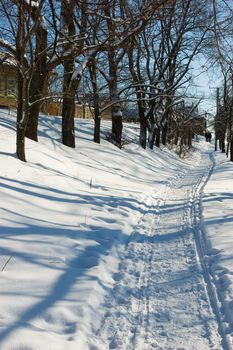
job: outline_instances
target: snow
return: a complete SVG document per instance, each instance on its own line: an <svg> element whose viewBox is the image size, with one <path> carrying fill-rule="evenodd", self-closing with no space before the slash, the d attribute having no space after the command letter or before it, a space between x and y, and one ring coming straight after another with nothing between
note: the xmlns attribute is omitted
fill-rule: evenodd
<svg viewBox="0 0 233 350"><path fill-rule="evenodd" d="M39 5L38 1L28 0L24 0L25 2L26 3L31 6L37 8Z"/></svg>
<svg viewBox="0 0 233 350"><path fill-rule="evenodd" d="M16 47L9 42L1 38L0 39L0 43L1 47L5 48L8 51L10 51L10 53L8 52L0 52L0 62L1 64L5 64L13 66L16 66L17 64L17 62L15 58L16 48Z"/></svg>
<svg viewBox="0 0 233 350"><path fill-rule="evenodd" d="M71 80L81 79L83 73L87 65L90 60L91 56L97 51L93 49L94 50L91 50L87 51L86 55L83 60L83 62L79 65L81 66L76 67L72 75Z"/></svg>
<svg viewBox="0 0 233 350"><path fill-rule="evenodd" d="M48 26L45 18L43 17L45 16L41 16L40 23L40 25L44 31L47 31L48 30Z"/></svg>
<svg viewBox="0 0 233 350"><path fill-rule="evenodd" d="M231 332L233 325L233 241L232 232L233 210L233 185L232 181L233 175L233 167L232 163L226 160L226 156L219 152L215 156L214 161L215 165L211 180L207 184L205 188L203 197L204 217L205 229L207 233L206 251L208 263L217 287L218 295L221 302L224 314L224 320L226 324L226 330Z"/></svg>
<svg viewBox="0 0 233 350"><path fill-rule="evenodd" d="M94 350L117 349L125 350L162 349L231 349L233 336L233 241L231 227L233 208L233 166L222 154L213 152L213 145L201 140L195 144L195 149L188 158L182 159L166 149L144 150L133 142L120 150L103 139L100 145L93 143L93 120L76 120L77 149L69 149L60 143L60 118L41 116L39 126L39 144L26 139L27 164L20 162L15 155L15 114L0 110L0 155L1 167L0 178L0 350ZM138 125L125 125L127 137L134 140L138 131ZM106 133L111 126L108 122L103 122L103 129Z"/></svg>

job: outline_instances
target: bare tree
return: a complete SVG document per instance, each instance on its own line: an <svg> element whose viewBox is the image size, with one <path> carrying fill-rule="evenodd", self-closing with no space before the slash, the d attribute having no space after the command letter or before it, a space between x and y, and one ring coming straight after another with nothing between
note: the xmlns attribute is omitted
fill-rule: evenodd
<svg viewBox="0 0 233 350"><path fill-rule="evenodd" d="M162 0L158 2L150 1L145 1L143 5L139 2L122 1L109 3L104 7L104 17L106 21L106 28L107 36L105 45L106 49L106 53L108 60L108 72L103 73L108 83L109 91L109 99L111 103L112 125L112 138L114 143L120 147L121 146L122 126L123 128L122 119L122 112L121 99L119 93L119 85L118 78L119 66L123 59L128 49L129 45L132 45L132 41L141 33L153 17L153 15L163 7L165 3L170 1Z"/></svg>
<svg viewBox="0 0 233 350"><path fill-rule="evenodd" d="M29 88L29 113L26 132L26 137L36 141L38 140L37 132L38 126L38 121L41 103L42 98L46 93L46 84L48 81L48 70L46 69L48 50L48 29L46 21L43 15L44 0L40 2L40 6L30 6L30 3L26 3L27 5L27 12L31 14L32 19L34 26L35 38L36 42L33 57L33 65L32 76Z"/></svg>
<svg viewBox="0 0 233 350"><path fill-rule="evenodd" d="M1 39L0 40L0 45L12 58L16 62L17 68L18 103L17 110L17 131L16 150L19 160L26 161L25 150L25 141L26 129L28 124L29 114L29 106L30 86L32 81L34 68L33 51L33 33L35 33L36 28L36 24L33 23L32 14L37 7L40 8L37 2L34 1L29 4L24 0L20 0L16 1L1 1L1 12L4 14L10 29L3 30Z"/></svg>
<svg viewBox="0 0 233 350"><path fill-rule="evenodd" d="M162 142L166 145L167 135L168 131L171 135L171 126L172 108L179 98L184 98L183 94L179 97L179 92L181 87L187 84L191 77L189 71L190 65L193 59L200 51L208 28L203 25L204 19L208 21L208 17L204 10L203 5L200 1L176 1L174 0L163 6L158 15L154 17L154 21L144 29L139 38L136 38L129 51L129 63L131 72L135 85L135 90L138 100L138 107L141 124L141 133L140 144L145 148L145 125L147 125L149 136L149 147L153 148L155 142L159 147L161 137L159 136L162 130ZM201 11L204 17L197 16Z"/></svg>

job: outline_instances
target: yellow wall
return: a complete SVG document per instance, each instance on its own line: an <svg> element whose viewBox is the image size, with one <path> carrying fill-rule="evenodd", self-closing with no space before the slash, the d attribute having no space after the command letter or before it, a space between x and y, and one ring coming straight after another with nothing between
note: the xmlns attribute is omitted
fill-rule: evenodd
<svg viewBox="0 0 233 350"><path fill-rule="evenodd" d="M16 95L17 91L17 74L16 67L14 67L7 65L0 65L0 106L12 107L12 108L16 107L17 103L17 99Z"/></svg>

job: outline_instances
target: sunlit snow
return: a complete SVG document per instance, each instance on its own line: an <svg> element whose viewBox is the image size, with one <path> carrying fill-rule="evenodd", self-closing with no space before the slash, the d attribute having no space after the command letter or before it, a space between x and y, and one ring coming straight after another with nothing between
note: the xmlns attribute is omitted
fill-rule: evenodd
<svg viewBox="0 0 233 350"><path fill-rule="evenodd" d="M0 232L0 350L96 350L115 349L119 350L176 349L231 349L233 334L233 239L232 231L233 209L233 166L223 154L213 152L213 146L200 138L187 158L181 159L174 153L166 149L142 150L135 141L138 133L138 124L127 124L124 129L130 142L121 150L102 139L100 145L93 143L93 120L76 120L76 149L71 149L62 145L60 131L61 119L41 116L39 124L39 142L26 141L27 164L19 161L15 154L15 113L0 110L0 159L1 163L0 180L0 199L1 203ZM110 124L103 121L103 133L109 130Z"/></svg>

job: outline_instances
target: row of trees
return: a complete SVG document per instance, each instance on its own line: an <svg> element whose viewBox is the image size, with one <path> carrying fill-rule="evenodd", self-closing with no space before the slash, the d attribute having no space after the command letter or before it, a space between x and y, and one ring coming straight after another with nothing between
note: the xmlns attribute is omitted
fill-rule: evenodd
<svg viewBox="0 0 233 350"><path fill-rule="evenodd" d="M215 134L215 150L219 149L218 148L230 158L230 161L233 161L233 78L232 74L227 74L224 78L224 83L223 92L220 96L219 87L217 90L217 112L215 118L214 124Z"/></svg>
<svg viewBox="0 0 233 350"><path fill-rule="evenodd" d="M177 106L184 97L188 85L192 80L190 68L193 60L206 46L213 27L213 17L210 1L194 0L99 0L93 1L89 0L0 0L0 49L16 62L18 75L17 140L17 156L25 162L25 136L37 141L37 133L40 107L44 100L54 98L62 100L62 142L69 147L75 147L74 122L75 102L83 93L83 86L94 111L94 142L100 142L100 128L101 116L104 110L110 109L112 122L111 140L120 148L122 143L122 109L125 102L137 108L140 125L139 143L144 148L171 142L177 142L177 137L182 137L181 130L185 130L191 135L193 131L190 118L179 117ZM53 80L53 95L48 92L48 83ZM54 82L55 76L58 83Z"/></svg>
<svg viewBox="0 0 233 350"><path fill-rule="evenodd" d="M230 157L230 161L233 161L233 58L231 46L232 46L233 21L233 7L231 3L227 1L219 2L213 0L214 30L214 44L211 48L212 60L212 64L216 64L220 67L223 83L221 88L217 88L216 95L216 114L214 123L215 135L215 150L219 149L228 156Z"/></svg>

